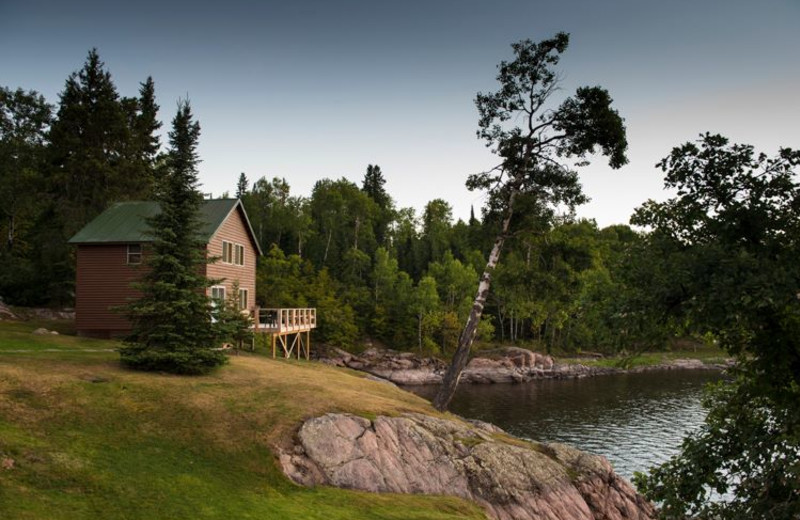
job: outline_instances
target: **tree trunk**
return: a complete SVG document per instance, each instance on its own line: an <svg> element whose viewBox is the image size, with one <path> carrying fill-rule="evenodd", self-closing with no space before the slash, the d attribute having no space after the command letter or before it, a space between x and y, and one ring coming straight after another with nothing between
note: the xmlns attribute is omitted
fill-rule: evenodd
<svg viewBox="0 0 800 520"><path fill-rule="evenodd" d="M501 310L499 308L498 310L498 317L500 326L501 338L501 344L505 342L505 321L504 316Z"/></svg>
<svg viewBox="0 0 800 520"><path fill-rule="evenodd" d="M491 284L491 274L498 263L501 251L508 232L513 212L513 205L516 189L509 194L508 204L501 231L496 238L485 269L481 277L471 311L465 326L459 338L458 345L450 365L445 375L441 386L433 402L433 406L440 411L446 411L454 395L462 372L468 361L470 350L475 338L482 313L484 308Z"/></svg>
<svg viewBox="0 0 800 520"><path fill-rule="evenodd" d="M421 313L419 314L418 315L418 343L419 351L421 354L422 350L422 328L423 314Z"/></svg>
<svg viewBox="0 0 800 520"><path fill-rule="evenodd" d="M327 258L331 241L332 233L332 227L329 231L327 240L322 264L325 265Z"/></svg>
<svg viewBox="0 0 800 520"><path fill-rule="evenodd" d="M354 249L358 250L358 238L360 226L360 217L356 217L355 222L354 244Z"/></svg>
<svg viewBox="0 0 800 520"><path fill-rule="evenodd" d="M9 216L8 231L7 242L7 246L8 252L12 250L14 246L15 232L15 219L13 213Z"/></svg>

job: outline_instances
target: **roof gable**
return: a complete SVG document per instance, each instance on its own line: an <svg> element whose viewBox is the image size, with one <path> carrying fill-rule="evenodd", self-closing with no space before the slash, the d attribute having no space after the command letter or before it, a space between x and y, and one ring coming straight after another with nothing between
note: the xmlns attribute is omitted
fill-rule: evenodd
<svg viewBox="0 0 800 520"><path fill-rule="evenodd" d="M160 205L155 201L130 201L115 203L85 226L67 242L71 244L88 244L146 242L153 241L146 220L160 212ZM258 253L263 254L254 234L244 208L239 199L212 199L204 200L200 208L200 238L208 242L231 213L238 208L240 210L248 232Z"/></svg>

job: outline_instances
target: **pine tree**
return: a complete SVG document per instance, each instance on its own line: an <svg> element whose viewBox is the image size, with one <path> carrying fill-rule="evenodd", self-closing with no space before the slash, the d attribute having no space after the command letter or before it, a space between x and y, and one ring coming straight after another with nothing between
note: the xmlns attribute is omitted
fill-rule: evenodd
<svg viewBox="0 0 800 520"><path fill-rule="evenodd" d="M128 183L120 168L128 154L125 149L130 141L130 131L124 108L110 74L95 49L91 49L82 70L70 75L61 94L57 117L52 126L50 136L53 168L51 172L50 187L56 201L56 211L65 227L65 235L69 236L105 209L109 203L121 199L123 194L119 188L121 182Z"/></svg>
<svg viewBox="0 0 800 520"><path fill-rule="evenodd" d="M200 266L207 261L204 255L204 243L199 237L199 211L203 195L198 191L197 166L198 159L196 150L200 131L199 123L194 121L188 101L182 101L173 120L167 162L169 170L158 199L161 207L161 212L149 220L153 241L148 263L149 270L138 287L143 294L142 298L129 305L128 310L134 329L121 353L122 362L132 368L186 374L199 374L207 372L226 362L225 354L213 349L217 337L211 318L211 304L205 290L213 283L201 274Z"/></svg>
<svg viewBox="0 0 800 520"><path fill-rule="evenodd" d="M248 193L248 180L244 172L241 172L237 183L236 198L241 199Z"/></svg>
<svg viewBox="0 0 800 520"><path fill-rule="evenodd" d="M388 247L389 227L395 217L394 204L391 197L384 187L386 182L381 170L380 166L370 164L367 168L362 185L362 191L368 195L378 206L378 210L373 220L373 231L377 244Z"/></svg>

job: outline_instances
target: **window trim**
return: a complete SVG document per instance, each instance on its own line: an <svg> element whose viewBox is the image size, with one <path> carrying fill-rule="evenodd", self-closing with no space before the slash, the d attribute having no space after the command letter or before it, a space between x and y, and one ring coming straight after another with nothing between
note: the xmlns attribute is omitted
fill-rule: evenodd
<svg viewBox="0 0 800 520"><path fill-rule="evenodd" d="M133 266L141 265L142 263L143 251L142 244L138 243L131 243L127 244L126 253L126 264ZM131 251L131 247L138 247L138 251ZM133 259L138 257L138 261L133 261Z"/></svg>
<svg viewBox="0 0 800 520"><path fill-rule="evenodd" d="M249 290L246 288L239 288L238 301L239 310L246 310L250 308L248 306L249 302ZM244 295L244 301L241 299Z"/></svg>

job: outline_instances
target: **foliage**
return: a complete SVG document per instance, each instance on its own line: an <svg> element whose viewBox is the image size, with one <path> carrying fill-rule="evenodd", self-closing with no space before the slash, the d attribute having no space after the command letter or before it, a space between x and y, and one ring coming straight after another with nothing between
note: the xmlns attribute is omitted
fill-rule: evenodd
<svg viewBox="0 0 800 520"><path fill-rule="evenodd" d="M36 246L35 225L44 205L38 190L41 179L41 170L45 166L46 134L52 118L52 108L41 95L34 91L14 90L0 86L0 217L0 232L5 239L0 247L0 293L14 304L35 304L40 297L41 284L34 260Z"/></svg>
<svg viewBox="0 0 800 520"><path fill-rule="evenodd" d="M729 387L717 389L710 399L711 409L703 431L685 442L681 453L663 466L637 478L640 488L654 498L664 501L664 517L679 517L690 512L704 518L790 518L800 511L797 458L800 453L800 431L796 405L800 397L800 300L797 296L800 285L800 264L796 261L800 248L800 185L795 181L800 153L784 148L774 157L754 153L753 146L733 144L720 135L703 134L698 143L688 143L676 148L659 165L666 173L666 185L677 190L677 197L662 203L650 201L637 210L633 222L653 227L650 240L669 253L668 261L678 268L672 278L661 280L668 289L650 300L650 311L669 315L687 331L713 334L730 354L739 356L738 381ZM709 503L708 488L727 493L719 503Z"/></svg>
<svg viewBox="0 0 800 520"><path fill-rule="evenodd" d="M746 375L740 374L735 382L719 384L708 392L704 405L710 410L703 427L683 440L680 455L651 470L648 475L638 474L633 478L640 491L661 505L661 517L668 519L696 518L725 520L777 518L797 518L800 513L798 494L800 478L800 416L796 404L800 394L795 387L792 402L766 395L754 388Z"/></svg>
<svg viewBox="0 0 800 520"><path fill-rule="evenodd" d="M252 321L249 311L241 308L239 300L239 286L238 279L232 283L230 294L221 302L217 302L214 312L216 335L220 341L230 343L238 350L242 350L245 344L251 344L254 339L254 333L251 327Z"/></svg>
<svg viewBox="0 0 800 520"><path fill-rule="evenodd" d="M147 270L138 286L143 296L129 305L126 310L134 328L120 354L124 365L143 370L161 370L174 373L191 374L205 373L226 362L225 355L214 349L217 339L211 319L211 304L205 290L214 282L205 278L201 266L206 263L204 241L199 238L199 212L202 196L197 189L197 146L201 128L193 118L188 100L180 103L169 134L171 148L168 157L169 172L159 196L160 212L148 221L152 236L152 254L147 256Z"/></svg>

